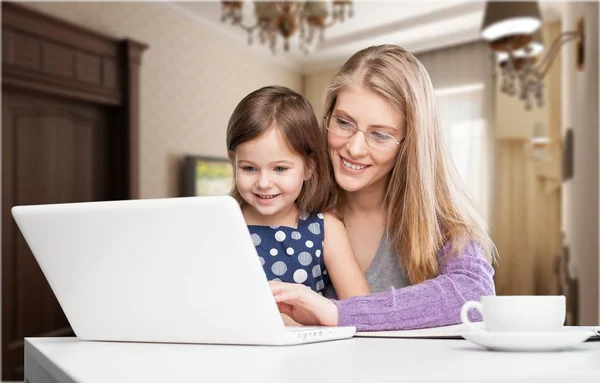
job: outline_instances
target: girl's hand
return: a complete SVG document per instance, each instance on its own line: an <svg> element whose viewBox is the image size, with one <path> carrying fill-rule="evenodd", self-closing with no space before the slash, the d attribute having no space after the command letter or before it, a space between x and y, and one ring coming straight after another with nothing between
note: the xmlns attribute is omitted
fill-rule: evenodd
<svg viewBox="0 0 600 383"><path fill-rule="evenodd" d="M282 313L281 312L281 316L285 326L301 326L303 325L295 321L287 315Z"/></svg>
<svg viewBox="0 0 600 383"><path fill-rule="evenodd" d="M269 283L280 312L287 315L295 321L304 325L313 325L336 326L338 323L338 310L336 305L330 300L318 294L306 286L301 284L269 281Z"/></svg>

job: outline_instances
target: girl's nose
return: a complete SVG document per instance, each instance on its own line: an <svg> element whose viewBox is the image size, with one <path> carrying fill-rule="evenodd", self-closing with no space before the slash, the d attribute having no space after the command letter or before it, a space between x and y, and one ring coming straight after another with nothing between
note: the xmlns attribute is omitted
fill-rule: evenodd
<svg viewBox="0 0 600 383"><path fill-rule="evenodd" d="M269 176L265 173L263 172L258 179L257 183L257 187L261 189L269 189L272 185L272 183Z"/></svg>

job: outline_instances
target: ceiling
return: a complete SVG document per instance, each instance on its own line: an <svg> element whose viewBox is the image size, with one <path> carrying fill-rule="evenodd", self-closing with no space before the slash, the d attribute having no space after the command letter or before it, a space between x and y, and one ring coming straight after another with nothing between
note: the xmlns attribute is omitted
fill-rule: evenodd
<svg viewBox="0 0 600 383"><path fill-rule="evenodd" d="M248 34L240 28L221 22L221 3L217 1L191 1L169 2L165 4L200 23L226 36L239 44L242 49L248 50L306 74L320 71L341 65L352 53L367 46L388 43L397 44L414 53L426 51L478 40L485 2L481 1L447 0L443 1L435 0L408 1L404 0L388 1L363 1L354 1L354 16L325 30L325 41L306 56L298 47L298 41L294 38L290 39L290 52L284 52L282 42L278 41L278 51L274 56L268 47L258 44L256 37L254 45L248 46ZM553 21L561 18L565 2L553 1L542 1L540 5L544 22ZM253 5L249 2L243 7L245 24L253 23Z"/></svg>

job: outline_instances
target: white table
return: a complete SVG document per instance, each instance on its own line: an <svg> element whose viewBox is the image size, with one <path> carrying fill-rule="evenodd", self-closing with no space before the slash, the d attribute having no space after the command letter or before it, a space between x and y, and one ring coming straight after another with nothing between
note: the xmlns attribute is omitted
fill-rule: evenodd
<svg viewBox="0 0 600 383"><path fill-rule="evenodd" d="M442 381L547 382L600 382L600 341L588 342L568 351L545 353L521 353L491 352L463 340L353 338L348 340L284 347L254 346L226 346L170 344L91 342L81 341L76 338L25 338L25 378L29 383L48 382L70 383L75 382L224 382L322 383Z"/></svg>

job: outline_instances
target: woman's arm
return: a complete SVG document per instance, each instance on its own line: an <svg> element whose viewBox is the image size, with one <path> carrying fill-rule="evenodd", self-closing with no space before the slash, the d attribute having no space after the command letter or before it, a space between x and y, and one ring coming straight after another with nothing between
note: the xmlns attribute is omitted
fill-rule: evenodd
<svg viewBox="0 0 600 383"><path fill-rule="evenodd" d="M486 260L482 251L477 245L471 243L459 254L446 257L449 246L443 247L438 256L440 267L440 276L419 284L399 289L392 288L389 292L374 294L364 297L358 297L334 302L338 309L338 325L354 325L360 331L395 330L435 327L460 323L460 311L463 304L470 300L478 300L485 295L495 295L495 289L493 280L494 270ZM482 320L476 315L472 315L473 320Z"/></svg>
<svg viewBox="0 0 600 383"><path fill-rule="evenodd" d="M349 240L344 224L336 217L330 213L324 213L324 220L325 232L323 251L324 263L338 297L342 299L369 294L370 290L364 275L357 261Z"/></svg>
<svg viewBox="0 0 600 383"><path fill-rule="evenodd" d="M356 326L358 331L396 330L435 327L460 323L460 309L467 300L479 300L483 295L495 295L493 278L494 270L486 260L480 248L474 244L469 244L462 253L446 258L447 246L443 247L438 256L440 264L440 276L419 284L399 289L390 288L390 291L336 301L329 300L302 286L298 287L294 284L271 282L271 288L280 310L299 322L308 325L345 325ZM479 315L469 315L474 320L481 320Z"/></svg>

